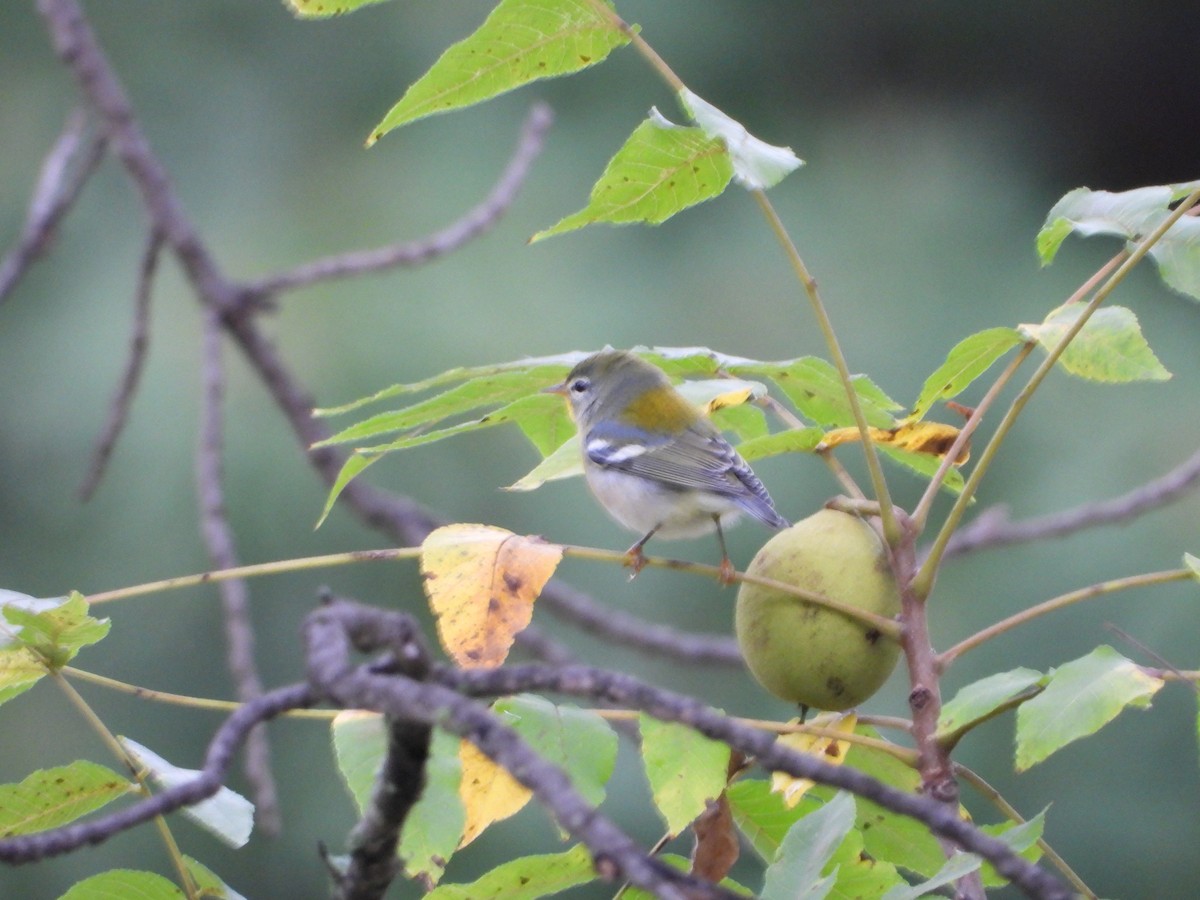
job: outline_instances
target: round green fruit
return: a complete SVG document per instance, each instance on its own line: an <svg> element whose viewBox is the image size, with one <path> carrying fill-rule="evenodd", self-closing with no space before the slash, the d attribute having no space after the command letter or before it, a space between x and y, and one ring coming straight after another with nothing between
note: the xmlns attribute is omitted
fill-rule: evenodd
<svg viewBox="0 0 1200 900"><path fill-rule="evenodd" d="M862 621L778 590L743 581L737 597L735 624L739 646L752 675L769 691L784 700L824 710L844 710L864 702L882 686L895 667L900 654L899 644ZM869 525L851 514L826 508L780 533L765 544L748 567L747 574L797 586L843 604L891 618L900 611L900 598L881 538Z"/></svg>

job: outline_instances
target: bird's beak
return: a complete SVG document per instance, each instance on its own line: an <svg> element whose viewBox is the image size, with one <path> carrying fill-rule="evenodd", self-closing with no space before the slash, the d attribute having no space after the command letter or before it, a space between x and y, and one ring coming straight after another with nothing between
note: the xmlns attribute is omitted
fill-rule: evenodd
<svg viewBox="0 0 1200 900"><path fill-rule="evenodd" d="M567 397L567 386L565 382L557 385L552 385L542 389L539 393L551 394L555 394L563 397Z"/></svg>

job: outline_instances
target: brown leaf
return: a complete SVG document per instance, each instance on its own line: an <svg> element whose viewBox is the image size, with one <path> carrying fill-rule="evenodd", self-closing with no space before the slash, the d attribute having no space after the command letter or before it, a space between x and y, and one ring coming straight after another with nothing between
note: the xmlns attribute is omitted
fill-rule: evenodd
<svg viewBox="0 0 1200 900"><path fill-rule="evenodd" d="M454 661L465 668L497 666L503 663L517 633L529 625L533 604L547 580L551 577L562 555L562 548L536 537L520 536L501 528L475 524L457 524L436 529L422 542L420 566L431 608L436 617L439 641Z"/></svg>
<svg viewBox="0 0 1200 900"><path fill-rule="evenodd" d="M693 823L695 843L691 859L691 874L718 884L727 875L739 857L740 846L737 832L726 795L722 793L717 800L709 802L706 809Z"/></svg>

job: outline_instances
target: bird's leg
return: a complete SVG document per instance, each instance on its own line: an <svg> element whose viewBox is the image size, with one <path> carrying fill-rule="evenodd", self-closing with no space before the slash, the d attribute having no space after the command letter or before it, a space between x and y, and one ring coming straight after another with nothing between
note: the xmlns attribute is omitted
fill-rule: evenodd
<svg viewBox="0 0 1200 900"><path fill-rule="evenodd" d="M719 581L724 586L729 586L734 582L734 578L736 571L729 558L723 533L720 522L719 515L713 513L713 519L716 526L716 531L718 540L722 554L722 558L719 569Z"/></svg>
<svg viewBox="0 0 1200 900"><path fill-rule="evenodd" d="M642 550L644 546L659 529L662 523L654 527L644 536L629 548L626 553L627 558L625 564L633 569L630 579L631 580L637 576L646 564L646 560Z"/></svg>

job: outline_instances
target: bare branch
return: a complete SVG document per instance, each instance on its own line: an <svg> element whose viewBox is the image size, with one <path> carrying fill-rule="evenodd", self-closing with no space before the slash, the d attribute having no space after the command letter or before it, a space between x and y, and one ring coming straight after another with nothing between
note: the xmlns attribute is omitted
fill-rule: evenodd
<svg viewBox="0 0 1200 900"><path fill-rule="evenodd" d="M225 385L222 355L220 322L215 311L208 309L204 319L201 369L203 393L201 429L196 458L196 474L201 530L211 560L216 568L231 568L239 564L224 498L222 462L223 446L223 398ZM255 661L255 634L249 610L248 588L244 579L231 579L217 584L222 604L227 646L227 661L238 699L246 703L262 696L263 687ZM265 728L260 727L249 732L243 768L253 790L256 820L267 834L277 835L282 825L277 792L271 768L269 745Z"/></svg>
<svg viewBox="0 0 1200 900"><path fill-rule="evenodd" d="M1200 450L1165 474L1115 498L1083 505L1057 513L1021 521L1011 521L1006 507L996 506L984 511L970 524L959 530L949 543L945 554L946 558L985 549L1069 535L1080 530L1128 521L1156 508L1174 501L1200 484Z"/></svg>
<svg viewBox="0 0 1200 900"><path fill-rule="evenodd" d="M262 290L227 281L192 225L165 172L136 123L129 103L75 0L38 0L38 7L46 21L59 54L102 119L120 159L140 191L147 211L180 261L201 300L221 312L223 325L233 336L289 422L301 445L306 448L330 435L322 423L311 416L314 400L278 357L275 349L247 315ZM691 637L626 616L612 617L612 611L589 602L584 595L551 581L542 597L563 616L596 633L623 641L632 647L687 660L719 660L733 665L737 658L733 641L701 638L695 647ZM350 483L339 499L368 525L413 546L440 522L427 510L409 498L379 491L360 479ZM333 483L345 457L332 447L311 451L308 459L328 485ZM546 123L534 109L517 153L533 149ZM544 651L554 646L536 632L528 630L518 640ZM524 166L513 162L492 194L494 199ZM606 628L606 620L621 624L615 630ZM559 660L568 655L557 647Z"/></svg>
<svg viewBox="0 0 1200 900"><path fill-rule="evenodd" d="M510 207L525 180L532 162L541 152L547 132L554 118L549 105L538 103L531 108L522 127L517 146L501 176L485 199L446 228L419 240L399 243L371 250L355 251L315 260L291 270L248 283L247 287L257 296L264 297L337 278L352 277L398 267L422 264L459 248L469 241L487 232Z"/></svg>
<svg viewBox="0 0 1200 900"><path fill-rule="evenodd" d="M523 666L473 670L435 669L434 680L471 696L503 696L528 691L550 692L614 703L624 708L640 709L659 719L685 724L710 738L724 742L770 771L779 771L851 792L898 813L917 819L939 835L988 860L1002 874L1031 897L1046 900L1065 900L1073 896L1054 876L1021 858L1004 844L961 818L957 810L933 799L896 790L852 768L831 765L814 756L794 751L776 742L776 735L747 726L723 715L695 699L657 688L627 675L579 666Z"/></svg>
<svg viewBox="0 0 1200 900"><path fill-rule="evenodd" d="M201 774L195 780L174 786L111 814L47 831L0 840L0 861L18 864L36 861L100 843L124 831L186 806L193 805L212 796L222 787L234 755L251 729L256 725L289 710L313 705L316 700L307 684L297 684L272 691L241 707L226 720L210 742Z"/></svg>
<svg viewBox="0 0 1200 900"><path fill-rule="evenodd" d="M140 264L135 299L134 319L125 369L109 408L108 417L95 443L86 476L78 491L81 501L86 502L91 498L107 470L108 463L116 443L127 422L134 396L143 370L149 344L149 325L153 283L163 243L160 231L151 230Z"/></svg>
<svg viewBox="0 0 1200 900"><path fill-rule="evenodd" d="M46 156L31 198L23 230L15 246L0 262L0 304L12 292L30 266L48 251L56 235L58 225L77 200L84 186L104 156L106 140L102 134L85 135L87 128L87 116L83 109L76 109L69 116L59 137Z"/></svg>
<svg viewBox="0 0 1200 900"><path fill-rule="evenodd" d="M650 858L628 837L581 796L561 769L541 758L501 719L487 708L442 685L414 680L414 662L419 653L404 636L418 632L411 617L342 601L311 613L304 628L309 677L314 689L342 707L372 709L395 719L435 724L474 743L486 756L503 766L551 812L561 827L588 847L599 875L606 880L623 878L665 900L734 899L737 895ZM395 665L380 663L352 666L349 660L351 644L364 652L390 648ZM372 640L371 632L378 628L384 632L379 640Z"/></svg>

